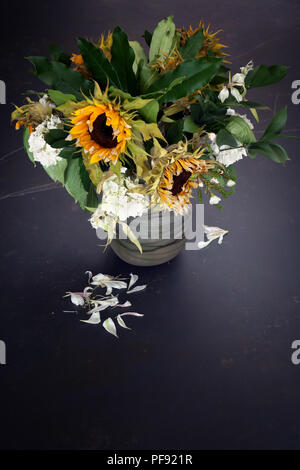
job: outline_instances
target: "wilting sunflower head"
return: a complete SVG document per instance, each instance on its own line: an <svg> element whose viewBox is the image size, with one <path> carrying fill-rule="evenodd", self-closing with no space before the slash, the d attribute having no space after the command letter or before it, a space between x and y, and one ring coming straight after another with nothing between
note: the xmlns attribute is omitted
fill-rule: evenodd
<svg viewBox="0 0 300 470"><path fill-rule="evenodd" d="M156 70L161 74L163 74L167 72L168 71L176 69L178 65L179 65L184 61L180 53L177 49L174 49L174 50L169 53L171 54L167 54L163 53L163 58L159 58L155 61L151 67L152 68Z"/></svg>
<svg viewBox="0 0 300 470"><path fill-rule="evenodd" d="M50 102L44 100L44 102L37 101L37 102L32 101L30 98L26 98L28 103L20 107L16 107L16 108L11 115L11 120L16 122L15 126L18 131L22 125L25 127L31 132L49 116L51 115L53 108Z"/></svg>
<svg viewBox="0 0 300 470"><path fill-rule="evenodd" d="M86 153L89 153L90 159L90 163L95 163L101 160L105 162L109 162L116 163L120 155L125 151L127 142L131 137L131 127L121 115L117 105L100 103L95 102L75 111L70 123L74 126L69 131L73 139L76 139L77 143L76 145L82 147Z"/></svg>
<svg viewBox="0 0 300 470"><path fill-rule="evenodd" d="M215 31L217 32L213 33L209 32L210 26L209 24L206 29L202 20L201 20L197 28L193 29L190 25L188 30L184 29L186 28L178 29L177 30L180 35L180 45L184 46L188 38L194 35L199 29L203 30L204 39L201 47L196 55L196 58L207 57L209 51L212 51L216 57L223 57L229 55L222 51L223 48L227 48L227 46L220 43L220 39L218 36L221 30Z"/></svg>
<svg viewBox="0 0 300 470"><path fill-rule="evenodd" d="M205 173L214 166L213 162L201 159L204 149L198 149L193 153L187 151L188 144L180 141L179 143L164 150L161 158L154 158L152 174L148 180L152 202L163 206L178 213L183 214L187 211L192 195L192 189L197 186L196 178Z"/></svg>

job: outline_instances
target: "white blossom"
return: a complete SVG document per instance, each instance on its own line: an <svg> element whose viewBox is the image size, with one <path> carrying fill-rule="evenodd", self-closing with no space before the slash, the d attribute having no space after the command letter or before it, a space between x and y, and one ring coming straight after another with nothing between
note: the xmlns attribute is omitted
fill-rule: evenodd
<svg viewBox="0 0 300 470"><path fill-rule="evenodd" d="M222 229L218 227L211 227L204 225L204 232L207 239L207 241L202 241L198 243L198 247L201 249L207 246L214 240L218 239L218 244L222 244L223 238L225 235L229 233L227 230Z"/></svg>
<svg viewBox="0 0 300 470"><path fill-rule="evenodd" d="M232 180L228 180L227 182L227 186L230 187L231 187L235 186L236 182Z"/></svg>
<svg viewBox="0 0 300 470"><path fill-rule="evenodd" d="M229 91L227 87L223 87L218 96L219 100L223 103L229 96Z"/></svg>
<svg viewBox="0 0 300 470"><path fill-rule="evenodd" d="M210 197L209 204L214 205L219 204L219 203L221 200L221 198L215 195L213 195Z"/></svg>
<svg viewBox="0 0 300 470"><path fill-rule="evenodd" d="M208 136L210 140L210 146L212 150L214 156L218 162L222 164L226 167L235 163L243 158L243 156L247 156L246 150L238 141L237 143L239 147L233 148L227 145L222 145L220 148L216 143L216 134L210 133Z"/></svg>
<svg viewBox="0 0 300 470"><path fill-rule="evenodd" d="M56 165L62 159L59 156L61 149L56 149L52 147L46 142L44 137L50 129L60 129L64 126L61 120L58 116L52 115L46 118L43 122L36 127L35 131L31 133L28 140L29 146L29 151L32 152L35 161L40 163L46 168L50 166Z"/></svg>

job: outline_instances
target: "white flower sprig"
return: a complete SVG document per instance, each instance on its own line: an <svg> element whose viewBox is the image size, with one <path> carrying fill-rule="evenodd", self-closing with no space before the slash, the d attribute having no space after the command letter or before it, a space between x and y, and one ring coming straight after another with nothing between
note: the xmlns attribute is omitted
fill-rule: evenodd
<svg viewBox="0 0 300 470"><path fill-rule="evenodd" d="M246 91L245 82L245 78L249 71L253 69L253 63L251 60L245 67L241 67L241 72L233 75L232 80L229 73L229 80L228 84L223 87L218 96L219 100L223 103L228 98L230 93L235 98L237 102L241 102ZM242 88L243 94L240 93L239 88Z"/></svg>

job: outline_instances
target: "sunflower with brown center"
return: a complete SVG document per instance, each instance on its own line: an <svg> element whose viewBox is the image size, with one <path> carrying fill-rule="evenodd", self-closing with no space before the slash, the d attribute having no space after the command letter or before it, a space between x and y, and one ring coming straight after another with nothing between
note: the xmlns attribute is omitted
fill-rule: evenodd
<svg viewBox="0 0 300 470"><path fill-rule="evenodd" d="M119 111L111 104L100 104L96 102L74 111L71 121L72 127L69 132L74 140L76 138L76 145L82 147L89 155L91 164L100 161L116 163L120 155L125 151L127 142L131 139L131 127L121 115Z"/></svg>
<svg viewBox="0 0 300 470"><path fill-rule="evenodd" d="M192 189L197 186L197 183L191 179L192 176L196 176L207 172L212 166L207 161L191 157L187 157L185 158L180 158L164 168L158 187L157 192L162 203L177 212L182 214L187 210L192 194Z"/></svg>

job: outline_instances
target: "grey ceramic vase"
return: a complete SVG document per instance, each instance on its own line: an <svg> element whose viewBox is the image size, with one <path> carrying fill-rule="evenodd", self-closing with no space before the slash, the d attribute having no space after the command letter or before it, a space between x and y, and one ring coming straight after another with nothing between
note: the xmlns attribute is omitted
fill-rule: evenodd
<svg viewBox="0 0 300 470"><path fill-rule="evenodd" d="M185 245L184 226L190 215L181 216L169 211L149 210L140 217L126 221L132 229L131 221L137 227L136 234L140 233L139 241L142 248L142 254L138 249L128 238L123 238L119 231L116 237L111 243L111 248L121 259L129 264L137 266L153 266L165 263L176 257Z"/></svg>

